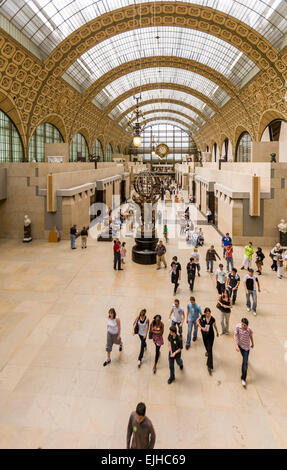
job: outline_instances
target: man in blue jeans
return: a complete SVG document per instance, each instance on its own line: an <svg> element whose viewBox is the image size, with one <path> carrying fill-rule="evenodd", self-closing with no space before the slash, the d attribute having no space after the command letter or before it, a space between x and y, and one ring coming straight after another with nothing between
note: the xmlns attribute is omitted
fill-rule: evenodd
<svg viewBox="0 0 287 470"><path fill-rule="evenodd" d="M226 233L226 235L222 237L222 241L223 255L224 259L225 257L226 251L226 247L231 244L232 244L232 238L231 238L229 233Z"/></svg>
<svg viewBox="0 0 287 470"><path fill-rule="evenodd" d="M258 292L261 292L260 287L259 281L256 275L254 275L254 270L250 268L249 270L249 274L245 276L244 280L244 284L246 293L246 299L247 311L250 312L251 310L251 302L250 297L252 297L253 303L252 309L253 311L254 316L256 316L257 304L257 293L256 286L258 286Z"/></svg>
<svg viewBox="0 0 287 470"><path fill-rule="evenodd" d="M242 318L241 322L236 326L234 334L234 340L236 351L241 353L243 359L242 366L241 381L243 387L246 387L246 382L248 366L248 362L250 350L254 348L254 344L253 333L249 326L249 322L247 318Z"/></svg>
<svg viewBox="0 0 287 470"><path fill-rule="evenodd" d="M192 332L193 330L193 341L195 342L197 338L198 327L196 323L198 319L202 312L200 307L196 302L194 297L190 297L190 301L187 306L187 316L188 332L186 344L186 349L187 351L190 347Z"/></svg>
<svg viewBox="0 0 287 470"><path fill-rule="evenodd" d="M185 316L184 310L180 305L180 301L177 299L175 299L174 303L171 310L169 318L172 322L172 326L178 328L179 335L182 336L183 322L184 324Z"/></svg>
<svg viewBox="0 0 287 470"><path fill-rule="evenodd" d="M118 264L118 270L123 270L121 266L121 244L118 238L114 242L114 248L113 246L114 256L114 270L116 270Z"/></svg>
<svg viewBox="0 0 287 470"><path fill-rule="evenodd" d="M231 273L228 276L228 278L226 282L226 289L228 290L231 301L232 299L232 304L235 305L237 297L238 290L240 283L240 277L237 272L237 268L233 268Z"/></svg>
<svg viewBox="0 0 287 470"><path fill-rule="evenodd" d="M171 326L170 329L170 333L168 337L169 357L170 378L168 380L168 384L170 384L175 380L174 367L174 362L175 360L182 371L183 368L183 362L181 358L182 345L182 341L181 337L177 334L176 326Z"/></svg>
<svg viewBox="0 0 287 470"><path fill-rule="evenodd" d="M71 245L71 249L76 249L75 243L77 236L78 232L77 231L76 225L73 225L70 230L70 237Z"/></svg>

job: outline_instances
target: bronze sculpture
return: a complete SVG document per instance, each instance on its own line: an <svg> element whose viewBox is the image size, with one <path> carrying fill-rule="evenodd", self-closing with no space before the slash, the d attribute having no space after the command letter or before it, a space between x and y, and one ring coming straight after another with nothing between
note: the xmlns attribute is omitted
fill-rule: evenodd
<svg viewBox="0 0 287 470"><path fill-rule="evenodd" d="M133 249L133 261L140 264L156 264L156 255L155 248L158 241L156 237L156 213L155 215L156 208L155 206L160 198L161 190L161 183L160 178L147 171L143 171L135 176L133 185L135 192L133 196L133 201L139 206L141 213L141 218L140 231L136 237L136 245ZM150 222L150 228L151 236L145 234L148 222ZM152 217L147 217L147 213L148 209L151 213L149 215Z"/></svg>

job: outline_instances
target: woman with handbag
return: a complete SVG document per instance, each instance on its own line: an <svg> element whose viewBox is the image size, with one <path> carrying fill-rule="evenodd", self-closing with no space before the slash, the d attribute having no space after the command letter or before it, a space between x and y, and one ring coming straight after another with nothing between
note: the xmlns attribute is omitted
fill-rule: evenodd
<svg viewBox="0 0 287 470"><path fill-rule="evenodd" d="M156 350L154 368L153 366L153 371L154 375L156 373L157 365L159 359L161 346L164 344L163 336L164 330L164 325L161 320L161 316L160 315L156 315L153 320L150 326L149 337L151 339L152 339L155 345Z"/></svg>
<svg viewBox="0 0 287 470"><path fill-rule="evenodd" d="M133 335L139 335L140 340L141 342L141 346L140 353L138 359L138 366L140 369L145 349L147 348L146 341L146 340L149 329L149 320L146 315L146 309L143 309L137 317L133 325Z"/></svg>
<svg viewBox="0 0 287 470"><path fill-rule="evenodd" d="M228 336L229 332L229 323L232 305L228 290L225 289L225 290L222 295L218 298L217 308L221 311L221 321L222 331L221 335L227 334Z"/></svg>

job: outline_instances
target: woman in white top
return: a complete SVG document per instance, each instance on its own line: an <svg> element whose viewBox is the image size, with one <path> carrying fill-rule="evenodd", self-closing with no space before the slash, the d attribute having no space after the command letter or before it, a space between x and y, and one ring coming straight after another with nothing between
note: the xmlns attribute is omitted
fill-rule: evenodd
<svg viewBox="0 0 287 470"><path fill-rule="evenodd" d="M111 353L113 345L114 344L120 345L119 346L119 350L121 353L123 346L120 335L121 331L121 326L120 319L116 317L116 313L114 308L111 308L109 311L107 331L107 344L106 348L107 354L107 359L104 363L103 365L104 367L111 363Z"/></svg>
<svg viewBox="0 0 287 470"><path fill-rule="evenodd" d="M149 329L149 320L146 315L146 309L143 309L137 317L134 322L133 327L133 335L138 334L141 342L141 346L140 353L138 359L138 366L140 369L142 361L145 349L147 348L146 341L147 336Z"/></svg>

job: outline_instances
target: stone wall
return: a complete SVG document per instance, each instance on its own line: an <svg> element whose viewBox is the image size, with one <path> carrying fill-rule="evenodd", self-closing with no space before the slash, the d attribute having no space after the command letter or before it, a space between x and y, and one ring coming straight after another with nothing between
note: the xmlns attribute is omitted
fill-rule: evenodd
<svg viewBox="0 0 287 470"><path fill-rule="evenodd" d="M48 162L48 157L59 156L59 157L63 157L63 162L68 163L69 163L69 145L64 143L45 143L45 161Z"/></svg>
<svg viewBox="0 0 287 470"><path fill-rule="evenodd" d="M253 142L252 145L252 149L251 158L252 162L270 162L271 156L270 158L271 153L276 153L277 157L277 161L279 161L279 142Z"/></svg>
<svg viewBox="0 0 287 470"><path fill-rule="evenodd" d="M90 217L89 213L90 203L90 199L88 195L84 192L82 196L77 195L73 197L63 198L62 205L62 218L63 224L62 237L67 240L69 237L70 228L73 224L77 224L77 229L81 230L83 226L89 227L90 221ZM47 232L45 237L47 237L49 232Z"/></svg>
<svg viewBox="0 0 287 470"><path fill-rule="evenodd" d="M234 236L233 231L233 221L234 217L233 212L233 201L228 197L223 194L219 195L218 196L218 229L224 234L229 232L230 233Z"/></svg>
<svg viewBox="0 0 287 470"><path fill-rule="evenodd" d="M64 239L68 237L70 224L76 223L80 225L89 225L90 190L75 190L73 196L57 197L57 190L75 188L95 182L99 180L125 174L123 165L110 164L109 166L95 170L94 164L77 163L63 164L55 164L15 163L13 164L0 164L0 171L6 169L7 173L7 199L0 200L0 238L8 238L21 239L23 235L23 225L24 215L28 214L32 220L33 238L47 239L48 235L47 225L51 228L52 221L62 226ZM54 212L47 213L46 208L47 174L51 174L54 206ZM120 193L120 181L109 183L107 194L107 200L111 207L114 186L116 195Z"/></svg>
<svg viewBox="0 0 287 470"><path fill-rule="evenodd" d="M5 168L0 168L0 201L6 199L7 197L7 169Z"/></svg>
<svg viewBox="0 0 287 470"><path fill-rule="evenodd" d="M201 208L201 212L205 214L206 208L207 192L212 186L215 182L214 191L218 201L218 230L222 233L228 232L232 234L234 244L241 245L251 240L256 244L264 246L275 244L279 237L277 226L282 218L287 218L287 163L273 163L223 163L221 171L215 169L214 165L204 164L202 168L196 168L193 176L196 183L196 206ZM255 174L260 177L261 188L260 215L256 216L250 216L250 203L252 184L252 177Z"/></svg>

